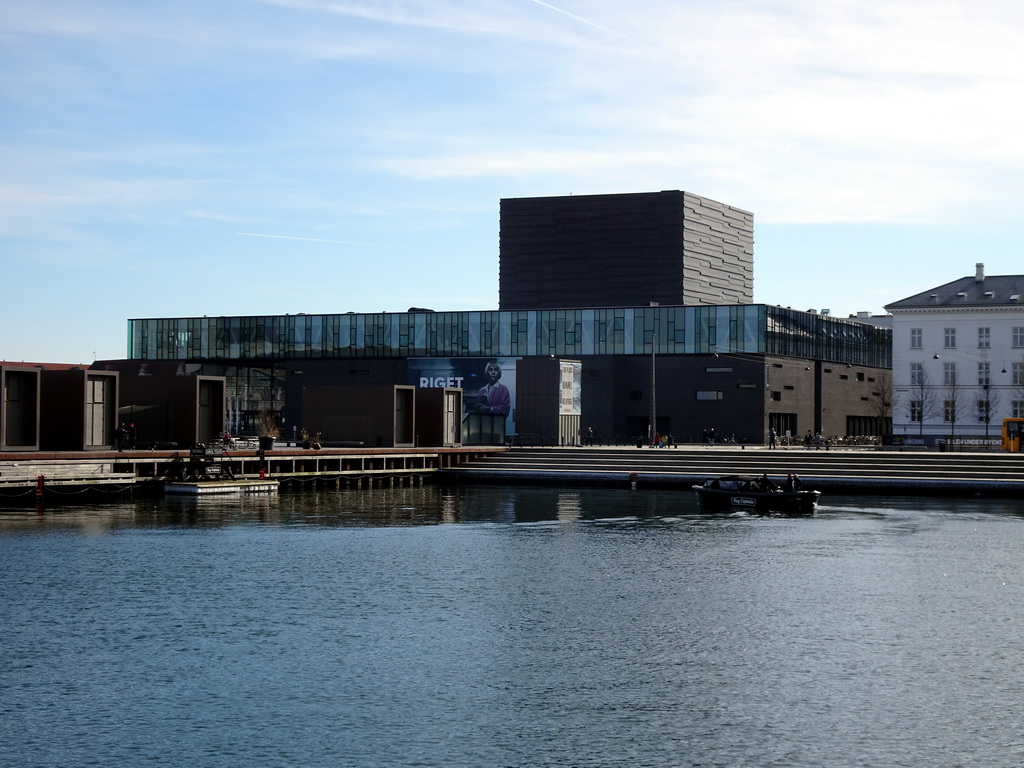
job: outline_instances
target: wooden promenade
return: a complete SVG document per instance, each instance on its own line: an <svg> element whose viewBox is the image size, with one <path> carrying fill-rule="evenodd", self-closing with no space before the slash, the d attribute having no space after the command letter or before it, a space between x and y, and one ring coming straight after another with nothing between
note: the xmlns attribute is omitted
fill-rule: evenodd
<svg viewBox="0 0 1024 768"><path fill-rule="evenodd" d="M0 502L19 504L35 503L42 499L48 502L109 500L134 494L161 493L165 484L171 482L222 481L228 477L238 481L274 480L281 489L390 487L423 483L438 471L504 448L482 447L438 448L324 448L316 450L282 446L261 454L254 449L208 451L195 454L189 450L133 450L117 451L0 453Z"/></svg>

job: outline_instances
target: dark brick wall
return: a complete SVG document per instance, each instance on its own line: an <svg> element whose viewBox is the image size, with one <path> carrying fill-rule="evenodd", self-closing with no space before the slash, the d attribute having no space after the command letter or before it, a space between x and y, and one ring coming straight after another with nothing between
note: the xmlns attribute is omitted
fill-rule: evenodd
<svg viewBox="0 0 1024 768"><path fill-rule="evenodd" d="M499 306L502 310L627 306L644 306L652 302L666 305L752 303L753 216L745 211L678 190L652 193L505 199L501 200Z"/></svg>

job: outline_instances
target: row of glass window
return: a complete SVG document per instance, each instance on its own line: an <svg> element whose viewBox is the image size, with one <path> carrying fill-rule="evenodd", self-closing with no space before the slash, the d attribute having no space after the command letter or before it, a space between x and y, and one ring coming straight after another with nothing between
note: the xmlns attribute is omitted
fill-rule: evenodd
<svg viewBox="0 0 1024 768"><path fill-rule="evenodd" d="M991 348L991 327L977 327L977 348ZM957 328L953 327L943 328L943 347L947 349L955 349L957 345ZM924 339L923 328L910 328L910 349L923 349ZM1011 347L1016 348L1024 348L1024 326L1011 328Z"/></svg>
<svg viewBox="0 0 1024 768"><path fill-rule="evenodd" d="M729 305L723 306L653 307L601 309L467 312L421 312L365 314L139 319L129 320L129 354L132 359L260 359L521 356L574 356L616 354L683 354L746 353L789 356L881 367L891 366L891 329L764 305Z"/></svg>

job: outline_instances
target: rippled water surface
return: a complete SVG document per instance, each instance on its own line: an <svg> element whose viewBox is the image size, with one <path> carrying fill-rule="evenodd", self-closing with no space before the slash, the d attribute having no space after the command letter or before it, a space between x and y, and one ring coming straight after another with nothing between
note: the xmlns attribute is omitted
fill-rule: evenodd
<svg viewBox="0 0 1024 768"><path fill-rule="evenodd" d="M850 766L1018 766L1024 764L1024 735L1018 711L1024 690L1024 501L826 498L813 518L702 515L689 492L428 487L295 495L227 501L153 501L35 511L0 509L0 765L8 766Z"/></svg>

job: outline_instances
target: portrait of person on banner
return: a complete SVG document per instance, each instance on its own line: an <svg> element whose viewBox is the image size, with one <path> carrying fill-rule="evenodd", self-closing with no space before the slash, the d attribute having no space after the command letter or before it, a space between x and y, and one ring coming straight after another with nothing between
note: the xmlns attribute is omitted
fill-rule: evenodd
<svg viewBox="0 0 1024 768"><path fill-rule="evenodd" d="M479 414L485 414L508 415L511 407L511 395L509 390L500 380L502 376L502 369L496 358L487 362L484 371L484 383L477 392L476 397L475 412Z"/></svg>

